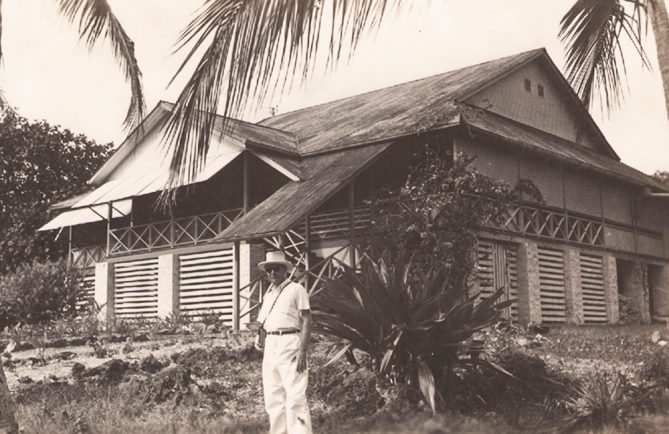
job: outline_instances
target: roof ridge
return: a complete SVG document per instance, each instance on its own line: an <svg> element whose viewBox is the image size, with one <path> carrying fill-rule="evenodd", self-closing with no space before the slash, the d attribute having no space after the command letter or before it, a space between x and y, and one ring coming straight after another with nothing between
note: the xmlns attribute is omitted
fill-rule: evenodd
<svg viewBox="0 0 669 434"><path fill-rule="evenodd" d="M475 64L466 66L427 76L382 87L348 96L327 101L317 104L304 107L274 116L267 117L256 123L259 125L264 125L263 123L270 120L280 118L284 116L310 110L330 104L371 94L379 91L391 89L396 87L403 86L429 79L440 77L460 71L468 69L481 67L483 65L508 60L515 57L523 57L536 54L540 52L546 52L545 48L542 47L513 54Z"/></svg>

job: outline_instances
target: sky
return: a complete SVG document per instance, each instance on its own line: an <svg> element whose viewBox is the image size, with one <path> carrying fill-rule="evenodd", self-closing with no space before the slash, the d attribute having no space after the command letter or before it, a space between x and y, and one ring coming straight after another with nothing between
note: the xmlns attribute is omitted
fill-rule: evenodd
<svg viewBox="0 0 669 434"><path fill-rule="evenodd" d="M424 0L414 0L412 9L387 19L377 33L365 38L349 62L341 62L333 71L318 67L310 79L246 115L245 120L255 121L268 117L272 105L280 113L436 74L543 46L560 69L564 66L564 49L557 37L560 19L575 0ZM129 88L111 53L109 45L102 43L89 51L78 39L76 27L59 15L54 0L4 0L2 4L2 38L3 60L0 70L0 87L11 104L28 119L44 119L102 142L120 143L126 137L122 125L129 101ZM644 45L652 61L652 70L644 70L633 52L627 56L628 91L621 107L607 114L595 108L593 117L623 162L647 173L669 169L669 126L658 69L655 63L655 46L650 34ZM180 32L204 0L107 0L135 44L137 60L142 71L147 108L152 109L160 100L175 101L187 77L181 76L167 86L186 53L174 53L174 44Z"/></svg>

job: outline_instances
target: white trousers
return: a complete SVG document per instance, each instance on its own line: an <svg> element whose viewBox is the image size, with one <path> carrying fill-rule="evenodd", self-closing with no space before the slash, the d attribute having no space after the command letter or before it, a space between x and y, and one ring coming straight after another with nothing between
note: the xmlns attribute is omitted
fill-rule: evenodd
<svg viewBox="0 0 669 434"><path fill-rule="evenodd" d="M270 434L312 434L312 428L310 414L306 398L306 391L308 379L308 370L306 369L300 373L297 372L297 360L300 343L300 335L296 333L285 335L267 335L265 345L262 369L263 385L265 408L269 416L270 426Z"/></svg>

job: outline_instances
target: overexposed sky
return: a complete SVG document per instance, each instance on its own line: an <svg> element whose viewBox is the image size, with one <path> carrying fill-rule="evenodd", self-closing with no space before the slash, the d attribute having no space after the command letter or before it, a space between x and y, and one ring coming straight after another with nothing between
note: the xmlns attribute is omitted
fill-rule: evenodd
<svg viewBox="0 0 669 434"><path fill-rule="evenodd" d="M397 17L389 19L377 34L364 41L349 63L342 62L334 71L316 71L310 80L246 117L254 122L269 115L269 105L277 106L280 113L435 74L531 49L545 47L559 68L563 66L563 48L557 37L560 19L575 0L425 0L425 6L416 6ZM44 119L82 133L100 142L120 142L124 137L122 125L129 99L129 89L106 44L98 45L90 53L78 39L76 28L58 15L55 0L6 0L2 2L3 24L2 44L4 60L0 74L0 86L9 102L30 119ZM627 57L629 90L621 108L605 115L596 111L593 117L624 162L647 173L669 169L669 128L652 38L648 38L646 49L653 62L653 71L644 71L632 52ZM173 46L178 34L204 0L108 0L135 44L149 111L161 99L174 101L186 77L181 78L168 90L167 85L185 53L173 54Z"/></svg>

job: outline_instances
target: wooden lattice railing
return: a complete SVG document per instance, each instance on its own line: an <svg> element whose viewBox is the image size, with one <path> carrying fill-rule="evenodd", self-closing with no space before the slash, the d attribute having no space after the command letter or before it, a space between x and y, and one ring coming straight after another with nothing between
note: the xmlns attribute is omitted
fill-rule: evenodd
<svg viewBox="0 0 669 434"><path fill-rule="evenodd" d="M604 226L601 220L600 221L580 216L573 215L564 210L553 210L530 205L522 205L520 206L507 208L501 222L496 224L491 221L489 225L495 228L525 235L568 241L589 245L600 246L604 244L603 230Z"/></svg>
<svg viewBox="0 0 669 434"><path fill-rule="evenodd" d="M93 246L74 248L70 251L70 264L80 268L94 267L97 262L103 262L106 256L105 246L101 245Z"/></svg>
<svg viewBox="0 0 669 434"><path fill-rule="evenodd" d="M171 220L109 230L109 255L113 256L179 246L196 244L213 239L243 214L241 209L235 209L220 212Z"/></svg>

